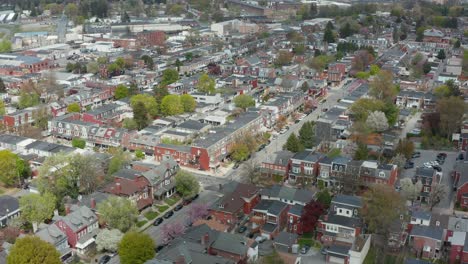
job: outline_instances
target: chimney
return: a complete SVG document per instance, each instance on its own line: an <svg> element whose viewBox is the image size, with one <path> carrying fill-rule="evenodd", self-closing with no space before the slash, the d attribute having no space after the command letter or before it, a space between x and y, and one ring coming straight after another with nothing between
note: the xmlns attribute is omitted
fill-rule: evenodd
<svg viewBox="0 0 468 264"><path fill-rule="evenodd" d="M209 235L208 233L204 233L206 234L202 236L201 240L201 244L207 246L208 246L209 240Z"/></svg>
<svg viewBox="0 0 468 264"><path fill-rule="evenodd" d="M96 207L96 202L94 198L91 198L91 209L95 209Z"/></svg>
<svg viewBox="0 0 468 264"><path fill-rule="evenodd" d="M71 205L67 204L65 206L65 211L66 215L69 215L71 211L70 206Z"/></svg>

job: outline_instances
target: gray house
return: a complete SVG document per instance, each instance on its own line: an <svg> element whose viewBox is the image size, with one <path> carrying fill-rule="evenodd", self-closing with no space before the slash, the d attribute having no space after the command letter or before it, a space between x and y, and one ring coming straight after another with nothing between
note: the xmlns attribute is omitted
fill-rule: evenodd
<svg viewBox="0 0 468 264"><path fill-rule="evenodd" d="M4 196L0 196L0 227L3 227L7 226L9 221L20 216L20 211L19 202L17 198L11 196L5 195Z"/></svg>

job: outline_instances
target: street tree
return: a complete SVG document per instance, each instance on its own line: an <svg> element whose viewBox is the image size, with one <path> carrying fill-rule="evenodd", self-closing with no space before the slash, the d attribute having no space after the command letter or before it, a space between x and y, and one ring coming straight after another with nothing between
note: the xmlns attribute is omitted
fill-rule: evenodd
<svg viewBox="0 0 468 264"><path fill-rule="evenodd" d="M142 150L138 149L135 151L135 156L137 160L143 160L145 158L145 154Z"/></svg>
<svg viewBox="0 0 468 264"><path fill-rule="evenodd" d="M234 98L234 102L235 106L244 110L248 108L249 107L254 107L255 105L255 101L252 96L244 94L240 94L242 95L239 95Z"/></svg>
<svg viewBox="0 0 468 264"><path fill-rule="evenodd" d="M107 227L111 229L117 229L125 233L133 227L136 222L139 213L137 207L131 200L121 197L112 196L98 204L97 208L97 212L99 213L101 221L107 224Z"/></svg>
<svg viewBox="0 0 468 264"><path fill-rule="evenodd" d="M289 65L292 61L293 57L293 53L292 53L288 51L281 50L277 55L275 60L274 63L276 67L281 67L287 65Z"/></svg>
<svg viewBox="0 0 468 264"><path fill-rule="evenodd" d="M366 69L374 59L373 55L367 50L363 49L356 52L352 61L351 70L353 72L365 71Z"/></svg>
<svg viewBox="0 0 468 264"><path fill-rule="evenodd" d="M142 102L143 103L148 114L152 117L156 117L158 113L158 106L155 98L152 96L148 94L139 94L132 96L130 100L130 104L133 108L138 102Z"/></svg>
<svg viewBox="0 0 468 264"><path fill-rule="evenodd" d="M71 103L71 104L67 106L67 111L70 113L77 113L81 111L81 108L79 104L77 103Z"/></svg>
<svg viewBox="0 0 468 264"><path fill-rule="evenodd" d="M250 159L244 162L244 166L242 168L242 173L247 181L251 184L256 184L259 182L261 175L260 168L259 170L259 165L254 159Z"/></svg>
<svg viewBox="0 0 468 264"><path fill-rule="evenodd" d="M369 86L370 90L370 95L377 99L385 101L392 101L395 96L396 96L398 92L396 87L393 83L393 75L390 71L382 70L376 74L370 82Z"/></svg>
<svg viewBox="0 0 468 264"><path fill-rule="evenodd" d="M381 70L379 66L374 64L370 66L370 70L369 72L371 76L373 76L381 72L379 71Z"/></svg>
<svg viewBox="0 0 468 264"><path fill-rule="evenodd" d="M154 247L154 242L148 234L143 233L131 232L127 232L122 238L118 246L118 252L121 264L143 264L147 261L153 258L155 254Z"/></svg>
<svg viewBox="0 0 468 264"><path fill-rule="evenodd" d="M402 191L402 193L406 199L411 201L412 205L414 202L421 193L423 186L420 180L415 183L409 178L405 178L400 180L400 184Z"/></svg>
<svg viewBox="0 0 468 264"><path fill-rule="evenodd" d="M133 121L135 122L136 126L137 129L140 130L144 128L148 125L149 121L148 114L147 110L143 102L138 102L132 106L133 110Z"/></svg>
<svg viewBox="0 0 468 264"><path fill-rule="evenodd" d="M165 116L170 116L182 114L184 112L184 108L182 104L180 96L175 94L171 94L169 95L168 95L163 98L160 106L161 114Z"/></svg>
<svg viewBox="0 0 468 264"><path fill-rule="evenodd" d="M451 92L449 87L448 86L444 84L439 86L434 89L434 94L439 98L447 97L451 96Z"/></svg>
<svg viewBox="0 0 468 264"><path fill-rule="evenodd" d="M21 92L20 95L18 103L18 107L19 109L23 109L29 107L36 106L36 105L40 104L40 99L39 95L35 93L31 93Z"/></svg>
<svg viewBox="0 0 468 264"><path fill-rule="evenodd" d="M53 214L56 207L56 198L51 192L46 192L41 195L40 194L32 193L25 195L20 198L19 203L21 210L22 214L21 215L22 219L32 224L34 232L36 232L38 225L46 220L51 218Z"/></svg>
<svg viewBox="0 0 468 264"><path fill-rule="evenodd" d="M113 155L109 163L107 170L107 175L110 176L121 169L125 166L128 165L131 161L131 157L128 152L126 152L121 148L116 148L109 152Z"/></svg>
<svg viewBox="0 0 468 264"><path fill-rule="evenodd" d="M315 230L315 227L320 217L325 211L324 205L322 203L312 200L304 206L303 211L301 216L301 220L303 228L302 232L307 233L311 232Z"/></svg>
<svg viewBox="0 0 468 264"><path fill-rule="evenodd" d="M170 222L172 223L167 223L161 226L161 238L163 243L166 244L172 240L184 234L185 230L185 226L183 223L179 222Z"/></svg>
<svg viewBox="0 0 468 264"><path fill-rule="evenodd" d="M115 90L114 97L117 100L125 98L129 96L129 88L122 84L119 84L116 88Z"/></svg>
<svg viewBox="0 0 468 264"><path fill-rule="evenodd" d="M304 146L302 145L300 141L297 137L295 133L291 133L291 134L288 138L284 146L283 145L283 149L288 150L294 153L296 153L304 150Z"/></svg>
<svg viewBox="0 0 468 264"><path fill-rule="evenodd" d="M437 111L440 115L440 124L441 132L449 138L451 137L453 133L457 131L460 127L463 120L463 117L465 113L467 108L465 103L462 98L453 96L452 97L444 98L438 100L437 105Z"/></svg>
<svg viewBox="0 0 468 264"><path fill-rule="evenodd" d="M389 125L388 126L388 121L384 113L380 111L375 111L371 113L370 113L366 121L366 125L373 130L377 132L381 132L387 130Z"/></svg>
<svg viewBox="0 0 468 264"><path fill-rule="evenodd" d="M180 99L184 112L190 113L195 111L197 104L196 100L189 94L184 94L180 96Z"/></svg>
<svg viewBox="0 0 468 264"><path fill-rule="evenodd" d="M320 55L309 59L309 60L307 64L312 68L320 72L324 70L330 63L334 61L334 59L332 56L324 55Z"/></svg>
<svg viewBox="0 0 468 264"><path fill-rule="evenodd" d="M4 184L4 185L8 187L14 185L15 183L19 185L23 180L31 175L31 170L28 164L22 159L17 155L8 150L0 150L0 182Z"/></svg>
<svg viewBox="0 0 468 264"><path fill-rule="evenodd" d="M97 235L96 240L97 250L100 251L116 252L118 249L118 245L120 242L123 236L123 234L120 230L116 229L104 229Z"/></svg>
<svg viewBox="0 0 468 264"><path fill-rule="evenodd" d="M230 152L231 150L231 155L232 159L238 162L248 159L248 158L250 154L249 146L242 142L238 142L232 146Z"/></svg>
<svg viewBox="0 0 468 264"><path fill-rule="evenodd" d="M199 193L200 186L198 180L193 175L188 172L181 170L179 170L176 175L175 177L176 183L176 188L177 192L183 196L185 198L192 197Z"/></svg>
<svg viewBox="0 0 468 264"><path fill-rule="evenodd" d="M311 148L315 146L315 139L314 135L315 135L314 129L315 123L312 121L307 121L300 127L298 138L302 146L307 149Z"/></svg>
<svg viewBox="0 0 468 264"><path fill-rule="evenodd" d="M214 94L215 92L215 83L214 79L213 79L208 76L209 75L205 73L200 76L200 77L197 84L197 88L199 92L207 94Z"/></svg>
<svg viewBox="0 0 468 264"><path fill-rule="evenodd" d="M370 231L379 235L388 236L390 227L395 220L399 219L400 215L406 211L404 200L401 197L394 189L384 185L377 184L370 187L368 191L364 195L364 205L361 214Z"/></svg>
<svg viewBox="0 0 468 264"><path fill-rule="evenodd" d="M440 184L436 184L438 185L433 186L430 191L428 201L430 208L431 212L435 206L439 204L442 200L443 199L447 196L448 192L448 188L446 185Z"/></svg>
<svg viewBox="0 0 468 264"><path fill-rule="evenodd" d="M9 253L7 257L7 264L61 264L60 254L53 245L43 240L36 236L26 236L16 240L15 244L10 248Z"/></svg>
<svg viewBox="0 0 468 264"><path fill-rule="evenodd" d="M411 140L407 139L403 139L403 140L400 139L396 148L396 153L399 153L405 156L406 159L410 159L413 153L415 148L414 144Z"/></svg>
<svg viewBox="0 0 468 264"><path fill-rule="evenodd" d="M188 216L191 223L193 223L198 220L206 218L209 214L209 210L208 212L209 207L208 204L204 203L193 203L189 208L187 211L187 216Z"/></svg>
<svg viewBox="0 0 468 264"><path fill-rule="evenodd" d="M283 115L279 115L276 122L276 127L280 130L284 128L285 125L286 127L287 121L287 117Z"/></svg>
<svg viewBox="0 0 468 264"><path fill-rule="evenodd" d="M138 125L135 120L136 119L130 118L124 118L122 122L122 127L126 129L132 130L136 130L138 129Z"/></svg>

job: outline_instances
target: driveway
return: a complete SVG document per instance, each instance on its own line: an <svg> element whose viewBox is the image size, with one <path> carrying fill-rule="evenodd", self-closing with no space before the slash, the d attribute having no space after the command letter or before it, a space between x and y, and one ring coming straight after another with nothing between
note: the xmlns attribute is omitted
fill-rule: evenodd
<svg viewBox="0 0 468 264"><path fill-rule="evenodd" d="M441 183L447 186L449 190L448 195L433 209L438 211L443 210L451 210L451 206L454 194L452 186L452 182L450 174L454 167L456 160L457 152L452 152L444 151L442 152L447 153L447 157L444 164L441 165L442 169L442 176ZM412 159L415 164L415 167L411 169L403 170L400 178L412 178L415 174L417 167L422 167L425 162L433 161L436 160L436 155L442 151L434 150L417 150L421 153L421 157L419 158Z"/></svg>

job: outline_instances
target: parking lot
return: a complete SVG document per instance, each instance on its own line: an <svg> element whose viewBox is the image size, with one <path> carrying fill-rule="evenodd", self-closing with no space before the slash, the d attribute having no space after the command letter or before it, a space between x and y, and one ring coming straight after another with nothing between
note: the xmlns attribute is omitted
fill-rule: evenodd
<svg viewBox="0 0 468 264"><path fill-rule="evenodd" d="M448 186L449 192L446 198L440 202L441 203L434 208L450 209L451 202L453 198L453 193L452 182L450 174L454 167L456 159L458 153L456 152L441 151L431 150L416 150L421 153L421 157L412 159L414 163L414 168L410 169L403 169L400 179L407 178L412 178L415 176L416 168L418 167L422 167L425 162L435 161L438 153L443 152L447 154L444 164L440 165L442 169L442 175L441 184Z"/></svg>

